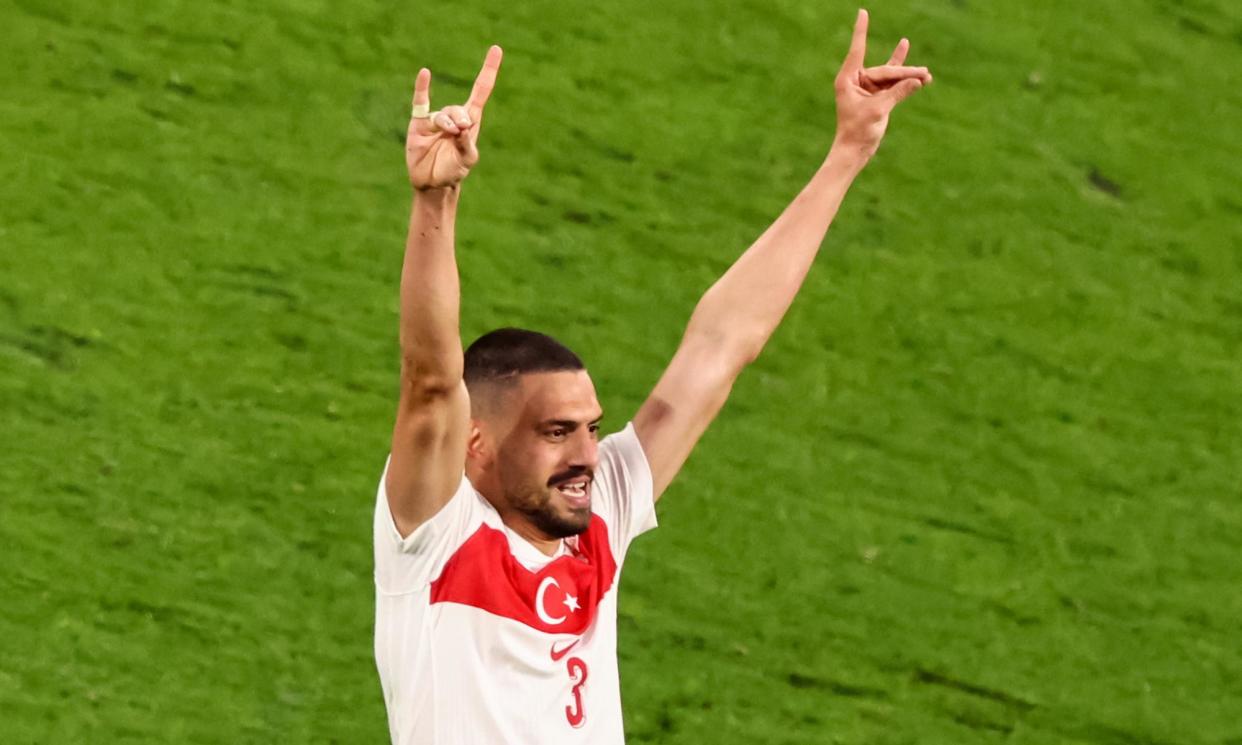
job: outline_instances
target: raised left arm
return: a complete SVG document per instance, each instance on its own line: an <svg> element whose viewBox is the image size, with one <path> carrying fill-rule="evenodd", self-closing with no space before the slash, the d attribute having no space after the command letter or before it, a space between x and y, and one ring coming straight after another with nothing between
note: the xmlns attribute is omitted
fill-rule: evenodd
<svg viewBox="0 0 1242 745"><path fill-rule="evenodd" d="M860 10L849 53L836 79L837 129L832 148L819 170L782 214L703 296L695 309L674 358L634 418L635 429L652 470L656 500L661 496L725 401L740 371L757 357L787 311L804 280L848 188L878 147L893 106L932 79L926 68L903 66L909 43L903 38L886 66L863 68L868 17Z"/></svg>

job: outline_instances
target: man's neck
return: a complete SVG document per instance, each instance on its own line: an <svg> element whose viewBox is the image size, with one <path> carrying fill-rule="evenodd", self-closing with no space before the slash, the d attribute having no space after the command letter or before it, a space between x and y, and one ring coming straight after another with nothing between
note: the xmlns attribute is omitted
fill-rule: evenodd
<svg viewBox="0 0 1242 745"><path fill-rule="evenodd" d="M502 513L500 518L509 529L542 553L548 556L553 556L560 550L563 538L550 538L543 534L527 522L519 517L514 513Z"/></svg>
<svg viewBox="0 0 1242 745"><path fill-rule="evenodd" d="M495 493L499 493L498 487L489 481L483 473L474 468L468 463L466 469L466 475L471 484L497 511L506 527L547 556L554 556L561 547L562 539L550 537L540 531L521 513L506 507L502 499L493 498ZM498 489L493 494L492 489Z"/></svg>

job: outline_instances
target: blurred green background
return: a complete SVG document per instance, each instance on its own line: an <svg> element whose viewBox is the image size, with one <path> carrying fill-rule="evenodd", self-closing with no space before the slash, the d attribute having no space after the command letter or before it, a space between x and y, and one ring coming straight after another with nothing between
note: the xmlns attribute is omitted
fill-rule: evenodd
<svg viewBox="0 0 1242 745"><path fill-rule="evenodd" d="M371 512L395 403L398 274L410 196L400 147L415 71L433 68L433 105L462 102L488 43L507 50L481 143L484 159L465 185L459 235L465 341L501 324L552 332L588 360L613 430L625 424L669 360L697 297L791 200L825 154L833 133L832 78L846 49L855 6L840 2L479 3L181 2L103 3L14 0L0 4L0 409L4 416L0 473L0 743L382 743L388 734L372 654ZM1239 745L1242 731L1242 6L1221 0L872 2L872 65L905 34L937 82L900 107L878 156L854 187L796 304L660 506L662 526L631 552L621 591L620 649L628 738L633 743L1054 743Z"/></svg>

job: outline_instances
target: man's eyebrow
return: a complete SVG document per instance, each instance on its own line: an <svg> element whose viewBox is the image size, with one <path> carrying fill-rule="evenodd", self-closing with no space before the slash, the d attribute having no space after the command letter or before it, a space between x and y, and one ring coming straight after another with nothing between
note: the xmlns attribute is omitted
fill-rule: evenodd
<svg viewBox="0 0 1242 745"><path fill-rule="evenodd" d="M557 426L569 429L575 429L581 423L575 420L563 419L548 419L539 423L539 427ZM602 415L587 423L591 425L597 425L603 420L603 413Z"/></svg>

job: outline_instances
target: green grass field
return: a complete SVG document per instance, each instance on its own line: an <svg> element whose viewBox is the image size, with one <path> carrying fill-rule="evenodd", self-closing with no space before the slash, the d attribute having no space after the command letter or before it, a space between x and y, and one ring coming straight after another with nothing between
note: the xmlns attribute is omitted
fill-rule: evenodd
<svg viewBox="0 0 1242 745"><path fill-rule="evenodd" d="M557 335L587 359L613 430L625 424L663 369L700 294L773 219L815 169L832 138L832 79L846 48L855 6L841 2L605 3L156 2L126 4L18 0L0 5L4 35L0 106L0 591L0 743L380 743L388 736L372 653L371 512L396 400L396 289L410 196L400 146L417 67L432 67L434 106L461 101L489 42L507 53L483 135L483 160L465 186L459 236L465 340L499 325L523 325ZM1242 8L1225 0L997 2L873 2L871 64L905 34L937 83L899 108L881 151L853 190L798 301L660 506L662 527L635 546L622 584L620 657L630 743L1053 743L1231 745L1242 743L1242 78Z"/></svg>

